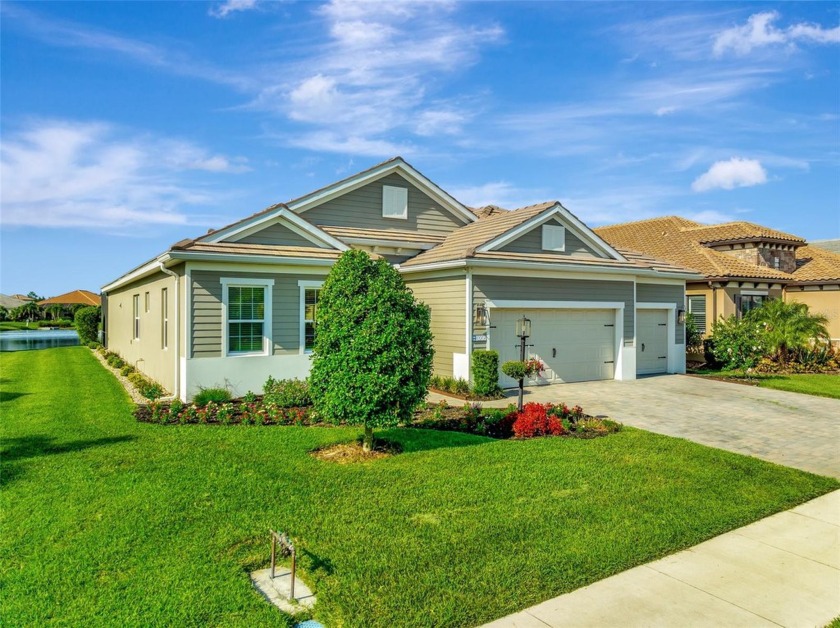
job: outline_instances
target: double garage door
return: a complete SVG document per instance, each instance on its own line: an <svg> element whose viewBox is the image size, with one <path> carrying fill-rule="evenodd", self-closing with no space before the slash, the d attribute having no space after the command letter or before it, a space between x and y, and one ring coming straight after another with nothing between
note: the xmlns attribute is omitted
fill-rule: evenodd
<svg viewBox="0 0 840 628"><path fill-rule="evenodd" d="M553 383L613 379L615 374L616 348L615 310L609 309L576 310L571 309L510 310L494 309L491 315L494 328L491 333L491 347L500 353L500 363L511 360L518 360L520 356L519 341L515 334L515 321L525 315L531 320L532 335L526 342L526 357L538 357L546 366L543 376L531 383ZM505 387L515 386L517 382L501 374L499 383Z"/></svg>

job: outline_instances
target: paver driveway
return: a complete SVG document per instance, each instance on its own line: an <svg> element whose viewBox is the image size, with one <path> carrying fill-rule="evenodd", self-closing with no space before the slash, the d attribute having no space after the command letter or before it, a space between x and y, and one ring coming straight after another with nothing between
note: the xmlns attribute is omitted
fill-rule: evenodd
<svg viewBox="0 0 840 628"><path fill-rule="evenodd" d="M526 389L526 401L578 403L589 414L609 416L625 424L760 458L791 467L840 478L840 400L715 381L681 375L664 375L629 381L604 381L554 385ZM511 399L485 403L489 406L505 406Z"/></svg>

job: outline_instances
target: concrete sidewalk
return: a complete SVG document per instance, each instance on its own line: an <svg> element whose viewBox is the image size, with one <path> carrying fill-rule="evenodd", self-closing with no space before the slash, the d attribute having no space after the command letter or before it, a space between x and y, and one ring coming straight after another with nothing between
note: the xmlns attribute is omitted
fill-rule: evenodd
<svg viewBox="0 0 840 628"><path fill-rule="evenodd" d="M660 626L754 626L823 627L840 614L840 491L836 491L788 511L777 514L652 563L637 567L488 624L493 627L591 627L620 626L624 628Z"/></svg>

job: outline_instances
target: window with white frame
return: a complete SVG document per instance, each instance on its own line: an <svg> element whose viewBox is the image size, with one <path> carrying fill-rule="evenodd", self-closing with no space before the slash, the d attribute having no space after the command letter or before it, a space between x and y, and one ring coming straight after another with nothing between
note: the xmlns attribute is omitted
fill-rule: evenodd
<svg viewBox="0 0 840 628"><path fill-rule="evenodd" d="M382 215L384 218L407 219L408 215L408 189L404 188L384 185L382 189L383 190L382 207Z"/></svg>
<svg viewBox="0 0 840 628"><path fill-rule="evenodd" d="M274 280L248 279L234 279L222 278L223 302L226 355L268 355L271 344L271 291Z"/></svg>
<svg viewBox="0 0 840 628"><path fill-rule="evenodd" d="M162 320L161 339L162 348L167 350L168 346L169 327L168 306L168 288L161 288L161 316Z"/></svg>
<svg viewBox="0 0 840 628"><path fill-rule="evenodd" d="M689 295L687 298L688 312L692 314L698 331L703 334L706 332L706 295Z"/></svg>
<svg viewBox="0 0 840 628"><path fill-rule="evenodd" d="M301 326L300 333L301 349L302 353L311 353L314 347L318 315L318 304L320 291L323 284L319 281L299 281L301 305Z"/></svg>
<svg viewBox="0 0 840 628"><path fill-rule="evenodd" d="M133 337L136 341L140 339L140 296L140 294L133 295Z"/></svg>

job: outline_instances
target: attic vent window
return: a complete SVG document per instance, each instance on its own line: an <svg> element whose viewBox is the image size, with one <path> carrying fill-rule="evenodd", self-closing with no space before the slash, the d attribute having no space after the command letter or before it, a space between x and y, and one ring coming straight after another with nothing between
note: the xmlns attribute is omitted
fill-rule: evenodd
<svg viewBox="0 0 840 628"><path fill-rule="evenodd" d="M404 220L408 218L408 188L389 186L383 186L382 209L382 217L387 218L402 219Z"/></svg>
<svg viewBox="0 0 840 628"><path fill-rule="evenodd" d="M556 251L561 252L565 251L565 228L558 225L544 225L542 228L542 249L548 251Z"/></svg>

